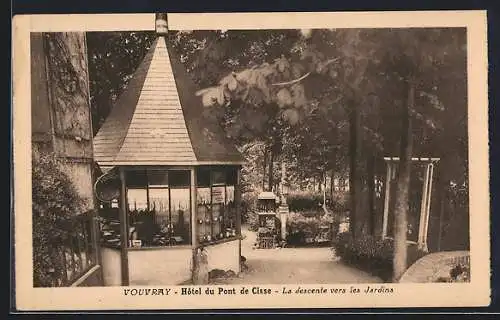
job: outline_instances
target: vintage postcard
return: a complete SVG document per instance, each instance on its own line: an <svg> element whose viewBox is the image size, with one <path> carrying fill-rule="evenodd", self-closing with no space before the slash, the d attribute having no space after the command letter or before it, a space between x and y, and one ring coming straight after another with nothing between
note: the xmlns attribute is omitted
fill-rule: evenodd
<svg viewBox="0 0 500 320"><path fill-rule="evenodd" d="M490 302L490 278L487 59L486 11L299 13L188 13L40 15L16 16L13 20L13 98L15 306L19 311L96 310L151 310L285 308L488 306Z"/></svg>

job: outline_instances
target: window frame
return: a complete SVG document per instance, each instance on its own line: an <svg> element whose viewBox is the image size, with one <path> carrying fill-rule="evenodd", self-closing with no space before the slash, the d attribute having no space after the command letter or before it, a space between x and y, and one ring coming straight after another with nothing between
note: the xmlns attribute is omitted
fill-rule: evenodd
<svg viewBox="0 0 500 320"><path fill-rule="evenodd" d="M233 187L233 191L232 202L234 203L236 195L237 182L236 179L229 179L230 174L237 175L237 168L230 167L228 168L202 168L197 168L197 176L200 172L209 171L209 186L197 179L196 184L196 188L197 194L199 189L210 189L210 204L203 204L198 202L198 196L196 200L196 219L198 227L196 230L196 236L197 242L201 245L209 245L222 240L233 240L238 238L239 233L236 227L236 222L234 221L232 228L235 231L229 235L226 234L227 222L231 220L231 216L233 219L237 219L237 212L233 211L231 215L228 211L231 210L228 200L228 187ZM214 187L223 187L223 195L224 199L222 203L214 203ZM214 172L223 172L224 182L215 181ZM207 212L210 218L210 226L209 231L210 240L206 239L207 236L206 217ZM216 222L214 219L214 206L219 205L221 206ZM204 214L203 219L202 219L199 208L205 206L209 208ZM215 223L219 224L217 237L214 232L214 231ZM204 225L203 232L200 225ZM199 219L204 221L199 224ZM223 233L222 237L219 236Z"/></svg>
<svg viewBox="0 0 500 320"><path fill-rule="evenodd" d="M191 170L184 168L134 168L125 171L126 176L125 181L126 202L123 207L126 211L126 230L130 230L131 226L131 212L136 211L131 209L128 195L129 189L138 189L146 191L146 209L142 209L146 212L152 213L152 204L150 194L150 190L168 190L168 209L167 224L172 226L172 189L177 189L188 190L189 196L187 210L189 217L189 221L184 216L184 223L188 221L188 226L184 241L181 244L173 243L172 238L176 234L168 234L168 244L164 245L146 245L142 244L138 247L131 246L130 234L126 235L128 240L125 246L127 250L166 248L186 246L192 246L192 233L193 228L191 218L193 211L191 200L191 191L190 180ZM183 184L172 186L170 179L170 173L173 171L181 171L187 175L187 185ZM150 182L151 173L160 172L166 175L167 184L153 185ZM144 175L144 185L139 185L135 183L130 183L130 175L139 174L142 172ZM157 227L156 221L154 221L155 227Z"/></svg>

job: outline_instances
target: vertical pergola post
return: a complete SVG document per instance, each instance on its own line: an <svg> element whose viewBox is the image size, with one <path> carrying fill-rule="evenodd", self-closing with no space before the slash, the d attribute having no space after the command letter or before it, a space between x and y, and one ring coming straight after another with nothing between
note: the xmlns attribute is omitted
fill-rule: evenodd
<svg viewBox="0 0 500 320"><path fill-rule="evenodd" d="M429 200L428 198L429 184L429 176L430 172L429 168L431 167L427 163L425 170L424 181L422 189L422 194L419 225L418 242L418 247L425 250L426 248L424 236L425 232L425 228L427 212L427 208L428 208L427 204Z"/></svg>
<svg viewBox="0 0 500 320"><path fill-rule="evenodd" d="M383 216L382 238L385 238L387 235L388 217L389 209L390 191L390 187L392 178L392 163L389 161L386 162L387 166L387 171L385 185L384 207Z"/></svg>
<svg viewBox="0 0 500 320"><path fill-rule="evenodd" d="M127 249L128 239L128 232L127 209L126 181L124 168L120 166L119 171L121 184L119 208L120 212L120 237L121 259L121 278L122 286L129 286L129 278L128 255Z"/></svg>
<svg viewBox="0 0 500 320"><path fill-rule="evenodd" d="M418 247L424 251L428 251L427 239L428 233L428 226L430 214L430 209L432 189L433 171L434 164L430 161L426 166L424 184L423 186L420 219L419 230Z"/></svg>

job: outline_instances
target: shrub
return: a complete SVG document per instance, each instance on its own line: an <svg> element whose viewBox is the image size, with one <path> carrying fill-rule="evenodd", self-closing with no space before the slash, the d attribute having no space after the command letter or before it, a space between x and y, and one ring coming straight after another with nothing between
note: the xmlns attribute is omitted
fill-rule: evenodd
<svg viewBox="0 0 500 320"><path fill-rule="evenodd" d="M354 239L349 232L339 233L334 243L335 254L341 258L346 263L357 267L363 270L371 273L381 278L385 281L391 281L393 272L393 263L394 243L392 239L383 239L369 235L360 235ZM409 266L421 257L423 257L426 253L418 249L416 245L410 245L408 248L408 256L407 265Z"/></svg>
<svg viewBox="0 0 500 320"><path fill-rule="evenodd" d="M296 193L292 193L287 195L287 203L289 206L290 211L296 212L316 210L322 206L323 200L323 196L321 193L303 192L298 192Z"/></svg>
<svg viewBox="0 0 500 320"><path fill-rule="evenodd" d="M287 219L287 244L294 246L298 246L306 244L306 238L309 237L315 238L320 233L320 227L324 226L331 227L334 223L333 217L328 216L324 215L317 217L309 217L300 213L291 212Z"/></svg>
<svg viewBox="0 0 500 320"><path fill-rule="evenodd" d="M290 211L299 212L312 212L316 211L322 207L323 203L323 193L319 192L295 192L287 195L287 203L289 206ZM326 204L329 209L337 213L342 213L348 210L348 194L344 193L334 193L333 196L328 192L326 195Z"/></svg>
<svg viewBox="0 0 500 320"><path fill-rule="evenodd" d="M37 151L33 147L32 162L32 206L33 228L33 264L34 272L33 279L35 287L53 286L58 279L64 278L65 269L64 256L60 253L59 248L70 239L68 231L74 228L74 215L80 212L85 202L78 194L76 189L65 172L63 164L51 154L44 154Z"/></svg>

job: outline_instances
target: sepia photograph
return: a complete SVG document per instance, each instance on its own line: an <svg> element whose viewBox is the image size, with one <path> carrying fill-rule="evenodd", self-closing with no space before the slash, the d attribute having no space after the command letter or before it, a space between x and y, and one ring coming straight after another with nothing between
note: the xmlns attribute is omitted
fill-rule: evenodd
<svg viewBox="0 0 500 320"><path fill-rule="evenodd" d="M400 26L378 24L324 25L297 23L262 25L248 13L255 27L223 27L192 26L183 19L196 19L196 14L137 14L138 26L102 27L58 28L57 19L40 19L23 33L24 66L14 63L14 92L17 81L30 91L14 93L14 166L25 195L30 198L15 202L16 275L17 301L24 301L27 309L48 309L59 294L68 300L53 309L135 308L127 304L136 301L145 308L305 307L367 306L451 305L485 305L489 304L489 227L487 140L486 56L486 42L474 47L480 60L471 60L471 27L455 16L459 22ZM479 12L461 12L479 21L479 41L485 35L484 15ZM105 14L94 20L113 25L118 18ZM84 307L79 292L97 293ZM75 21L92 21L94 15L80 15ZM43 303L37 297L56 294ZM219 20L206 15L209 24ZM63 27L72 22L67 15ZM479 93L470 87L479 84Z"/></svg>

